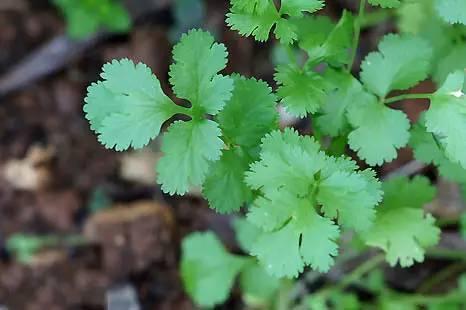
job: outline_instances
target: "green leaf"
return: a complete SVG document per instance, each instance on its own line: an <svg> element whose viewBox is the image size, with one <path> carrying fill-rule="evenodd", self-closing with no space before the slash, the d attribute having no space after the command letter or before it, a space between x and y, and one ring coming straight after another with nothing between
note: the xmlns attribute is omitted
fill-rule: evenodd
<svg viewBox="0 0 466 310"><path fill-rule="evenodd" d="M451 24L460 23L466 25L466 2L462 0L435 0L435 7L440 17L447 22Z"/></svg>
<svg viewBox="0 0 466 310"><path fill-rule="evenodd" d="M92 84L88 89L88 93L85 101L84 110L93 130L99 135L99 141L107 148L114 148L118 151L126 150L130 147L141 148L158 135L162 124L176 113L177 107L162 91L160 83L147 66L141 63L136 65L128 59L123 59L119 61L115 60L104 65L102 76L103 80Z"/></svg>
<svg viewBox="0 0 466 310"><path fill-rule="evenodd" d="M446 56L439 60L437 67L434 73L434 78L436 82L440 85L444 83L449 74L458 70L464 70L466 67L466 57L463 56L466 55L466 43L464 43L453 47Z"/></svg>
<svg viewBox="0 0 466 310"><path fill-rule="evenodd" d="M258 11L252 12L240 8L233 5L230 11L227 15L226 23L233 30L237 31L244 36L254 36L255 39L262 42L268 40L271 29L280 18L280 16L274 4L269 1L264 9L259 12Z"/></svg>
<svg viewBox="0 0 466 310"><path fill-rule="evenodd" d="M229 254L214 234L209 231L204 233L194 233L188 236L183 240L182 245L181 273L184 286L188 293L199 306L208 307L223 303L228 297L235 278L247 261L239 256Z"/></svg>
<svg viewBox="0 0 466 310"><path fill-rule="evenodd" d="M349 144L352 150L356 151L359 157L363 159L370 165L380 165L396 158L398 149L405 146L408 142L409 138L409 130L410 124L408 119L402 111L393 110L378 102L375 97L366 93L362 93L357 100L357 104L354 104L349 107L348 116L351 125L355 128L349 135Z"/></svg>
<svg viewBox="0 0 466 310"><path fill-rule="evenodd" d="M328 35L323 43L306 50L309 57L309 62L313 63L317 63L324 61L335 67L339 67L346 64L350 61L350 51L353 41L354 19L351 13L345 10L337 25L332 30Z"/></svg>
<svg viewBox="0 0 466 310"><path fill-rule="evenodd" d="M303 16L303 12L313 13L321 9L325 6L325 2L322 0L282 0L281 3L280 13L290 16L299 17Z"/></svg>
<svg viewBox="0 0 466 310"><path fill-rule="evenodd" d="M258 41L266 41L269 37L271 29L275 26L275 34L282 44L290 44L297 39L297 27L290 21L289 17L302 17L304 12L312 13L322 8L324 5L323 1L317 0L286 0L282 1L280 11L278 11L273 1L264 2L254 8L254 3L245 4L244 0L233 0L230 11L227 15L226 23L231 29L236 30L243 36L253 36ZM258 2L256 0L251 2Z"/></svg>
<svg viewBox="0 0 466 310"><path fill-rule="evenodd" d="M455 163L459 163L464 168L466 168L466 141L464 138L466 134L466 97L463 91L464 90L465 76L464 72L458 71L449 75L443 86L432 96L430 108L425 115L425 122L427 131L435 135L442 147L448 159Z"/></svg>
<svg viewBox="0 0 466 310"><path fill-rule="evenodd" d="M265 307L270 305L272 300L280 285L280 281L279 279L268 274L263 267L254 262L247 265L240 274L240 285L243 297L248 305L254 307Z"/></svg>
<svg viewBox="0 0 466 310"><path fill-rule="evenodd" d="M163 139L163 143L161 149L164 155L159 161L157 166L158 176L158 181L162 186L163 191L172 195L176 193L181 195L186 193L193 186L200 186L204 181L209 168L210 163L220 159L222 149L224 145L220 138L221 132L217 123L208 120L183 122L181 121L174 122L169 128Z"/></svg>
<svg viewBox="0 0 466 310"><path fill-rule="evenodd" d="M343 134L349 126L347 118L347 111L350 105L354 103L354 102L363 91L362 84L350 74L332 70L329 70L324 76L325 79L332 82L333 89L331 89L326 93L326 97L321 110L315 119L316 124L321 133L335 137Z"/></svg>
<svg viewBox="0 0 466 310"><path fill-rule="evenodd" d="M173 86L173 90L178 97L190 101L195 114L197 115L208 114L215 115L222 110L227 101L231 98L231 94L233 89L233 80L229 77L217 74L226 67L228 54L225 46L214 42L214 38L207 32L200 30L191 30L188 34L184 34L179 43L173 48L173 58L175 62L170 67L170 82Z"/></svg>
<svg viewBox="0 0 466 310"><path fill-rule="evenodd" d="M249 166L249 162L243 155L238 153L240 151L232 150L228 150L223 152L222 156L219 161L215 162L211 167L203 185L203 193L209 202L210 207L221 213L228 213L239 210L244 204L252 198L252 192L244 182L244 174Z"/></svg>
<svg viewBox="0 0 466 310"><path fill-rule="evenodd" d="M399 0L369 0L369 3L372 5L377 5L382 7L383 8L397 8L401 5L401 1Z"/></svg>
<svg viewBox="0 0 466 310"><path fill-rule="evenodd" d="M339 228L330 220L320 216L315 212L310 202L300 198L300 206L282 205L282 207L288 208L292 213L290 214L291 220L283 227L273 231L265 233L259 237L255 243L251 254L257 256L259 260L270 274L280 277L297 277L303 269L305 265L310 265L312 268L326 273L334 261L333 257L337 255L338 244L334 241L339 235Z"/></svg>
<svg viewBox="0 0 466 310"><path fill-rule="evenodd" d="M248 79L238 76L234 77L234 90L230 100L222 111L218 114L217 119L224 135L232 144L251 149L258 146L263 136L274 129L278 128L278 114L276 108L276 98L271 89L265 82L252 78Z"/></svg>
<svg viewBox="0 0 466 310"><path fill-rule="evenodd" d="M262 230L263 234L256 239L251 249L251 254L256 256L270 274L280 277L296 277L306 265L322 272L327 271L333 263L333 258L337 253L336 239L339 235L339 228L331 219L337 218L346 225L361 230L366 226L370 226L374 206L381 200L379 184L370 170L356 172L357 166L353 161L343 158L334 158L325 155L313 138L300 136L292 129L287 128L283 133L275 131L265 136L262 143L261 159L253 164L246 174L246 182L251 188L259 191L259 196L254 202L247 215L247 220ZM325 210L324 217L317 213L318 203L322 203ZM357 184L356 189L353 182ZM353 216L349 217L351 211ZM354 217L355 212L358 216Z"/></svg>
<svg viewBox="0 0 466 310"><path fill-rule="evenodd" d="M405 90L415 85L419 82L427 78L430 67L430 62L432 55L432 49L424 40L418 37L407 35L401 36L393 34L388 34L383 39L379 45L379 52L372 52L366 57L361 66L361 79L368 89L383 98L392 90Z"/></svg>
<svg viewBox="0 0 466 310"><path fill-rule="evenodd" d="M318 15L306 15L300 18L292 18L288 20L295 25L296 31L298 38L298 43L299 47L305 50L309 53L313 49L317 48L324 44L335 27L335 25L332 21L328 16Z"/></svg>
<svg viewBox="0 0 466 310"><path fill-rule="evenodd" d="M104 27L108 30L116 32L127 32L131 26L131 20L127 11L119 1L110 0L92 1L58 0L53 0L54 4L58 6L67 20L67 32L72 38L79 39L86 38Z"/></svg>
<svg viewBox="0 0 466 310"><path fill-rule="evenodd" d="M246 252L250 252L253 245L257 238L261 234L261 230L245 219L243 218L235 218L233 225L235 232L236 239L242 249Z"/></svg>
<svg viewBox="0 0 466 310"><path fill-rule="evenodd" d="M309 113L316 113L325 99L325 81L321 76L314 72L302 70L293 65L283 65L278 67L275 75L275 79L279 87L277 91L278 96L281 98L281 102L289 113L295 116L303 118Z"/></svg>
<svg viewBox="0 0 466 310"><path fill-rule="evenodd" d="M260 13L266 10L269 5L270 1L271 0L232 0L231 2L233 7L239 10L252 13L256 11Z"/></svg>
<svg viewBox="0 0 466 310"><path fill-rule="evenodd" d="M435 195L435 190L424 177L417 177L410 181L405 177L393 179L384 183L383 187L385 194L385 198L382 204L378 209L377 217L372 229L365 234L366 243L371 246L379 247L385 251L387 261L393 266L399 262L402 267L409 267L415 263L424 261L424 253L426 248L434 245L439 241L440 229L435 226L433 217L429 214L424 214L422 206L433 199Z"/></svg>
<svg viewBox="0 0 466 310"><path fill-rule="evenodd" d="M423 115L413 128L411 132L411 138L409 144L413 149L415 158L420 161L427 164L435 164L438 168L440 174L447 179L455 182L466 183L466 170L459 163L454 163L448 159L433 134L426 131L424 118Z"/></svg>
<svg viewBox="0 0 466 310"><path fill-rule="evenodd" d="M322 206L322 210L326 217L331 218L338 218L340 224L348 228L356 230L360 232L368 230L371 226L375 217L375 212L374 207L380 201L381 195L373 195L373 192L367 190L368 182L366 178L360 174L356 173L342 172L339 171L332 174L327 178L321 181L317 196L317 200Z"/></svg>

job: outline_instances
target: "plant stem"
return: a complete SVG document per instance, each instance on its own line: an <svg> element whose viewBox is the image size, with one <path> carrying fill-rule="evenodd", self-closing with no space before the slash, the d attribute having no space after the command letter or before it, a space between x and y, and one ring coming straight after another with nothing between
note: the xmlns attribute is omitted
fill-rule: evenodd
<svg viewBox="0 0 466 310"><path fill-rule="evenodd" d="M422 284L417 291L417 292L422 294L425 293L429 292L434 286L450 278L454 275L459 273L464 270L466 270L466 263L464 262L458 262L452 264L434 275Z"/></svg>
<svg viewBox="0 0 466 310"><path fill-rule="evenodd" d="M377 254L366 261L353 270L353 271L342 278L340 282L332 287L327 288L322 290L316 294L325 296L326 295L333 291L339 291L343 290L353 283L359 280L367 273L378 266L379 264L383 262L384 258L384 254Z"/></svg>
<svg viewBox="0 0 466 310"><path fill-rule="evenodd" d="M429 295L430 296L425 295L415 294L416 295L411 295L397 294L396 297L399 300L405 303L409 303L417 305L426 305L434 303L443 302L441 303L450 302L460 302L465 300L464 296L464 292L455 292L444 295L439 295L435 296Z"/></svg>
<svg viewBox="0 0 466 310"><path fill-rule="evenodd" d="M354 64L356 57L360 38L361 30L361 21L363 20L365 11L366 1L367 0L360 0L360 2L358 16L355 20L354 28L355 34L354 32L354 37L353 44L351 52L351 56L350 60L348 64L347 71L350 72Z"/></svg>
<svg viewBox="0 0 466 310"><path fill-rule="evenodd" d="M452 260L459 260L466 261L466 251L462 250L454 250L439 248L433 248L429 250L428 250L426 254L431 257L436 258Z"/></svg>
<svg viewBox="0 0 466 310"><path fill-rule="evenodd" d="M395 96L384 100L384 103L387 104L391 103L405 100L410 99L431 99L432 95L433 94L402 94L404 95Z"/></svg>

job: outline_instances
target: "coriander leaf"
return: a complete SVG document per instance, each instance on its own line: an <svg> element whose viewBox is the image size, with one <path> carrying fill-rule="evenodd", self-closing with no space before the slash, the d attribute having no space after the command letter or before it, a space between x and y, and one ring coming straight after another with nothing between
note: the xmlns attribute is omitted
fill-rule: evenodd
<svg viewBox="0 0 466 310"><path fill-rule="evenodd" d="M214 42L214 38L207 32L200 30L191 30L188 34L184 34L179 43L173 48L173 58L175 62L170 67L170 82L176 95L180 98L185 99L190 101L196 114L207 114L216 115L224 106L231 97L231 93L233 89L233 80L229 77L220 75L217 73L225 68L228 54L225 46Z"/></svg>
<svg viewBox="0 0 466 310"><path fill-rule="evenodd" d="M383 206L387 208L394 209L407 206L419 209L433 200L436 195L436 189L432 186L427 178L421 176L417 176L410 180L404 177L397 177L383 183L384 198L383 202Z"/></svg>
<svg viewBox="0 0 466 310"><path fill-rule="evenodd" d="M330 220L320 216L314 211L310 202L304 199L300 199L300 206L294 208L294 216L286 225L278 230L265 233L258 238L253 247L251 254L257 256L259 260L264 266L269 273L278 277L296 277L303 269L304 265L310 265L312 268L326 273L334 261L333 257L337 255L338 244L334 241L339 235L339 228ZM282 207L288 208L293 207L286 205Z"/></svg>
<svg viewBox="0 0 466 310"><path fill-rule="evenodd" d="M448 54L446 54L443 58L439 60L437 67L434 73L434 79L439 85L443 84L450 73L459 70L463 70L466 66L466 57L463 56L466 55L466 43L452 47Z"/></svg>
<svg viewBox="0 0 466 310"><path fill-rule="evenodd" d="M375 97L366 93L362 93L357 103L350 106L348 112L348 118L351 125L355 128L348 136L351 149L357 152L358 156L363 159L370 165L379 165L392 160L397 157L397 149L403 147L408 143L409 137L409 130L410 124L408 119L402 111L393 110L378 102Z"/></svg>
<svg viewBox="0 0 466 310"><path fill-rule="evenodd" d="M285 14L291 16L299 17L303 16L303 12L313 13L321 9L325 6L325 2L322 0L282 0L281 3L280 14Z"/></svg>
<svg viewBox="0 0 466 310"><path fill-rule="evenodd" d="M462 0L435 0L435 7L440 17L447 22L451 24L460 23L466 25L466 2Z"/></svg>
<svg viewBox="0 0 466 310"><path fill-rule="evenodd" d="M435 245L439 239L440 230L434 225L435 219L429 214L424 215L422 208L424 204L431 201L435 194L435 188L430 185L426 178L421 177L417 177L410 182L405 176L400 178L393 179L384 183L383 187L385 194L385 199L378 210L377 217L372 229L366 233L364 237L368 245L372 246L376 246L382 249L386 252L387 261L393 266L399 261L400 265L403 267L411 266L415 261L422 262L424 257L425 248Z"/></svg>
<svg viewBox="0 0 466 310"><path fill-rule="evenodd" d="M176 106L162 91L160 83L147 66L141 63L136 65L128 59L123 59L119 61L115 60L104 65L102 76L103 80L93 84L88 89L88 93L85 101L84 110L93 130L98 134L99 141L107 148L114 148L118 151L127 150L130 146L136 149L147 145L149 141L157 136L163 123L176 113Z"/></svg>
<svg viewBox="0 0 466 310"><path fill-rule="evenodd" d="M365 58L361 66L361 79L368 89L380 97L384 97L392 90L402 90L410 88L427 77L430 69L430 62L432 55L432 49L424 40L418 37L407 35L401 36L393 34L388 34L383 39L379 45L379 52L372 52Z"/></svg>
<svg viewBox="0 0 466 310"><path fill-rule="evenodd" d="M319 152L319 145L313 138L307 137L299 137L292 129L286 129L285 134L275 131L265 137L263 141L263 145L261 155L261 160L256 162L251 165L250 170L246 174L246 183L253 189L263 189L267 191L273 191L284 186L289 187L289 191L298 195L303 195L308 192L310 186L314 180L314 174L319 171L324 163L324 155Z"/></svg>
<svg viewBox="0 0 466 310"><path fill-rule="evenodd" d="M324 61L335 67L339 67L349 62L350 54L350 50L352 46L353 39L354 19L351 13L345 10L342 15L338 23L328 35L325 41L320 45L314 45L314 47L307 50L309 58L308 62L319 64L319 62Z"/></svg>
<svg viewBox="0 0 466 310"><path fill-rule="evenodd" d="M346 225L362 230L370 224L372 210L381 198L379 184L370 170L356 172L357 167L354 162L345 158L333 158L320 151L319 144L309 137L301 137L292 129L287 128L283 133L276 131L269 134L263 139L260 160L251 165L250 170L246 174L246 181L251 188L259 191L259 196L254 202L247 215L247 220L262 230L263 234L257 238L251 249L251 253L256 256L269 273L278 276L295 277L306 265L323 272L327 271L333 263L333 258L337 252L336 240L339 234L339 227L329 217L335 218L338 211L338 219ZM315 211L321 201L327 210L324 218ZM345 181L342 185L332 181L336 179ZM357 182L357 188L351 187L353 182ZM353 212L353 218L348 217L349 212ZM358 219L354 218L354 213L358 213ZM313 250L317 248L324 250L318 252ZM351 196L348 200L343 200Z"/></svg>
<svg viewBox="0 0 466 310"><path fill-rule="evenodd" d="M247 201L252 197L252 192L246 185L244 182L244 174L248 167L249 162L242 155L237 153L240 151L228 150L223 152L222 157L216 162L211 165L208 176L207 176L203 185L203 193L209 202L210 206L220 213L228 213L239 210L243 205Z"/></svg>
<svg viewBox="0 0 466 310"><path fill-rule="evenodd" d="M278 127L278 114L276 110L276 98L271 89L265 82L252 78L248 79L238 76L234 78L234 88L232 96L230 100L225 107L217 116L217 120L219 123L223 133L231 143L243 147L250 149L257 146L264 135L269 132Z"/></svg>
<svg viewBox="0 0 466 310"><path fill-rule="evenodd" d="M193 186L200 186L204 181L209 168L209 164L219 159L221 155L221 151L224 145L220 138L221 132L217 123L209 120L203 120L201 121L191 121L187 122L179 121L175 122L169 127L168 131L164 136L161 149L164 155L159 161L157 166L158 176L158 181L162 186L163 191L172 195L176 193L181 195L186 193Z"/></svg>
<svg viewBox="0 0 466 310"><path fill-rule="evenodd" d="M422 116L418 122L413 128L411 132L411 138L409 144L413 149L415 158L420 161L427 164L435 164L438 168L440 174L447 179L455 182L466 183L466 170L460 164L451 162L446 156L443 150L439 146L438 142L434 138L433 134L427 132L425 126L424 117Z"/></svg>
<svg viewBox="0 0 466 310"><path fill-rule="evenodd" d="M243 258L228 253L214 234L209 231L204 233L194 233L185 238L182 243L181 273L184 286L188 293L199 306L208 307L223 303L227 299L234 282L235 278L247 261Z"/></svg>
<svg viewBox="0 0 466 310"><path fill-rule="evenodd" d="M269 5L270 1L271 0L234 0L230 2L232 2L232 6L237 9L243 11L252 13L256 11L256 12L260 13L265 11Z"/></svg>
<svg viewBox="0 0 466 310"><path fill-rule="evenodd" d="M295 116L303 118L309 113L315 113L321 106L325 98L325 82L323 78L315 72L305 71L292 65L283 65L278 67L275 75L275 79L279 87L277 91L278 96L281 98L281 102L289 113Z"/></svg>
<svg viewBox="0 0 466 310"><path fill-rule="evenodd" d="M365 231L369 229L374 221L375 215L374 206L380 201L381 194L375 195L370 191L365 190L369 185L365 177L357 173L340 172L336 172L320 182L319 190L317 196L317 200L322 206L322 210L326 217L331 218L338 218L339 222L345 227L354 229L358 231Z"/></svg>
<svg viewBox="0 0 466 310"><path fill-rule="evenodd" d="M236 239L243 251L248 252L251 250L253 244L256 240L259 235L260 235L261 231L260 229L245 219L243 218L235 218L233 223L233 227L235 232Z"/></svg>
<svg viewBox="0 0 466 310"><path fill-rule="evenodd" d="M131 20L127 11L118 1L110 0L102 0L97 2L91 1L59 0L53 0L54 4L58 6L67 20L67 32L72 38L81 39L87 37L96 32L101 28L104 27L111 31L120 32L127 32L131 26Z"/></svg>
<svg viewBox="0 0 466 310"><path fill-rule="evenodd" d="M268 274L256 261L245 266L240 275L240 285L243 296L247 304L253 307L267 306L273 298L280 285L280 281L279 279Z"/></svg>
<svg viewBox="0 0 466 310"><path fill-rule="evenodd" d="M466 134L466 97L464 91L465 74L461 71L458 71L449 75L443 86L432 95L430 108L425 115L425 122L427 131L435 135L438 139L448 159L455 163L459 163L462 167L466 169L466 141L464 138Z"/></svg>
<svg viewBox="0 0 466 310"><path fill-rule="evenodd" d="M306 15L300 18L293 18L289 19L290 23L295 24L296 31L298 38L298 43L299 47L308 52L313 49L318 47L324 44L327 39L329 35L334 29L335 25L332 21L328 16L317 15Z"/></svg>
<svg viewBox="0 0 466 310"><path fill-rule="evenodd" d="M258 41L266 41L269 37L270 31L277 21L280 20L280 16L274 4L269 1L266 6L259 13L258 11L252 12L233 6L227 16L226 22L228 26L230 26L232 30L237 30L242 36L253 36Z"/></svg>
<svg viewBox="0 0 466 310"><path fill-rule="evenodd" d="M399 0L369 0L369 3L372 5L377 5L382 7L383 8L397 8L401 5L401 1Z"/></svg>
<svg viewBox="0 0 466 310"><path fill-rule="evenodd" d="M276 36L276 38L281 41L279 42L285 45L289 45L294 42L297 38L296 29L295 25L289 22L288 20L284 19L279 19L276 23L276 27L274 32Z"/></svg>
<svg viewBox="0 0 466 310"><path fill-rule="evenodd" d="M347 113L348 108L360 94L363 90L362 85L350 74L338 72L339 71L329 70L323 77L333 82L332 88L327 92L325 100L320 111L315 119L316 125L322 133L334 137L342 134L348 126Z"/></svg>

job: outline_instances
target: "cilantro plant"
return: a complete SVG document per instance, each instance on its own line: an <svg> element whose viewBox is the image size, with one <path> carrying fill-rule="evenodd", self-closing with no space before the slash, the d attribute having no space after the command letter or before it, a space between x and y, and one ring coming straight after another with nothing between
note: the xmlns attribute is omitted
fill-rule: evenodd
<svg viewBox="0 0 466 310"><path fill-rule="evenodd" d="M97 32L102 28L115 32L125 32L129 30L131 26L131 20L127 11L118 0L52 0L55 4L62 12L67 21L67 32L70 37L76 39L80 39L85 38Z"/></svg>
<svg viewBox="0 0 466 310"><path fill-rule="evenodd" d="M364 56L359 73L353 71L367 4L362 0L357 15L345 10L336 23L325 16L315 14L325 6L325 2L317 0L282 0L280 6L271 0L231 0L231 8L225 19L231 29L260 42L276 39L289 54L288 62L277 64L275 78L276 88L272 89L266 82L237 74L227 75L221 73L227 65L228 53L226 47L203 30L192 30L183 35L173 50L173 60L169 74L173 95L165 94L158 79L146 65L126 59L116 60L104 65L101 80L89 86L84 111L92 129L105 147L119 151L142 148L161 134L163 155L157 166L158 182L165 193L183 195L194 187L200 187L211 208L220 213L234 213L244 207L246 216L234 222L238 241L245 255L229 253L212 232L194 233L183 240L181 269L186 290L200 306L213 306L226 301L237 277L246 303L267 307L278 302L276 293L307 269L326 273L338 259L342 233L350 231L366 246L381 249L388 264L408 267L423 260L427 249L437 244L440 233L433 216L423 211L423 206L435 199L436 191L425 176L399 177L382 182L374 169L397 158L399 149L410 146L418 160L438 167L440 175L466 185L466 127L465 64L459 65L456 59L464 55L465 9L462 1L431 1L369 0L369 4L391 10L398 18L400 33L390 33L381 37L376 50ZM304 135L291 128L279 129L277 107L278 103L295 117L309 119L313 135ZM411 123L406 114L391 105L406 99L429 99L431 105L417 122ZM413 22L405 16L416 9L428 11L437 30L448 34L442 47L423 28L430 20L421 15ZM437 82L437 90L429 94L406 92L428 78ZM446 65L439 56L444 46L455 46L456 53ZM352 299L339 293L334 296L319 294L325 304L327 298ZM305 63L298 61L296 53L304 54Z"/></svg>

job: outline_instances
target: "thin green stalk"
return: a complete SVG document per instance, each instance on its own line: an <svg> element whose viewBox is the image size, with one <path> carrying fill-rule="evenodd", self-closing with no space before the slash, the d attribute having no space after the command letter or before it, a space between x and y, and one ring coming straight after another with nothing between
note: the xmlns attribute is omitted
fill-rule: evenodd
<svg viewBox="0 0 466 310"><path fill-rule="evenodd" d="M361 30L361 21L363 20L365 12L366 0L360 0L360 2L358 16L355 21L354 30L355 31L352 49L351 52L351 56L350 61L348 64L347 71L350 72L354 64L356 57L360 38Z"/></svg>
<svg viewBox="0 0 466 310"><path fill-rule="evenodd" d="M464 250L456 250L437 248L432 248L427 251L427 256L435 258L453 260L459 260L466 261L466 251Z"/></svg>
<svg viewBox="0 0 466 310"><path fill-rule="evenodd" d="M444 295L423 295L419 294L411 295L397 294L396 297L399 300L405 303L410 303L416 305L426 305L435 303L458 302L465 301L465 297L464 292L455 292Z"/></svg>
<svg viewBox="0 0 466 310"><path fill-rule="evenodd" d="M432 98L432 94L405 94L397 96L385 99L383 103L388 104L392 103L409 99L430 99Z"/></svg>
<svg viewBox="0 0 466 310"><path fill-rule="evenodd" d="M334 291L340 291L346 289L350 285L358 281L367 273L375 268L384 261L384 254L379 254L372 257L365 262L360 265L350 273L343 277L340 282L332 287L325 288L319 292L315 293L318 295L324 296Z"/></svg>
<svg viewBox="0 0 466 310"><path fill-rule="evenodd" d="M421 285L417 291L417 292L422 294L428 292L434 287L438 284L450 278L454 275L460 273L465 270L466 270L466 263L464 262L458 262L451 264L451 265L435 274Z"/></svg>

